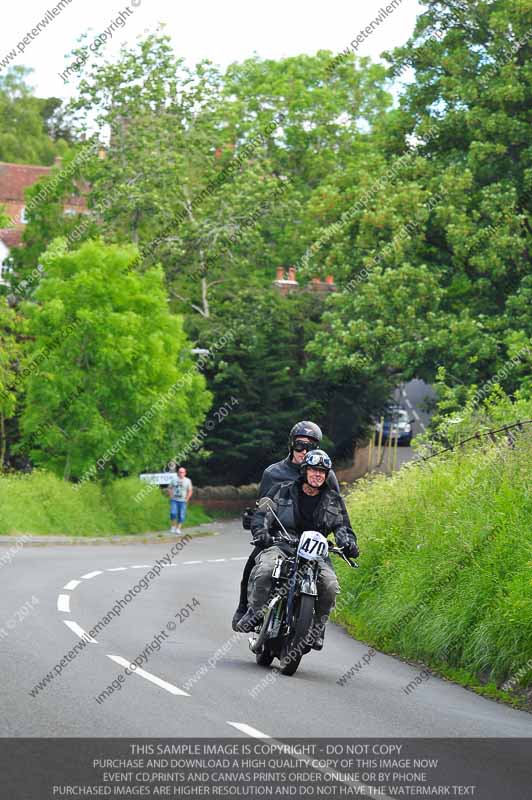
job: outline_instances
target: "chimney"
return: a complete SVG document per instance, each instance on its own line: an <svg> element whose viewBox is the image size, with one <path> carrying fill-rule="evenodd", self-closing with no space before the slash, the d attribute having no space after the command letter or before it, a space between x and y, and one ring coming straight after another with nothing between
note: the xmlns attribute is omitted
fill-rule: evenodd
<svg viewBox="0 0 532 800"><path fill-rule="evenodd" d="M102 147L100 147L98 151L98 157L101 161L102 160L106 158L106 150Z"/></svg>
<svg viewBox="0 0 532 800"><path fill-rule="evenodd" d="M298 290L299 286L296 277L296 271L294 266L288 268L288 275L286 278L284 267L278 266L276 269L276 278L273 282L273 286L283 295L285 295L292 291Z"/></svg>
<svg viewBox="0 0 532 800"><path fill-rule="evenodd" d="M333 285L334 285L334 280L332 275L328 275L325 279L326 284Z"/></svg>

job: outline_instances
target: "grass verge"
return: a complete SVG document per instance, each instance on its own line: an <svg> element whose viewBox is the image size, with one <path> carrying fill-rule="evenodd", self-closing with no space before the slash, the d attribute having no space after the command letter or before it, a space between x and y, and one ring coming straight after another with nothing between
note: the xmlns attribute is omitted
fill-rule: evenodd
<svg viewBox="0 0 532 800"><path fill-rule="evenodd" d="M445 676L486 695L532 708L532 436L529 430L519 436L513 449L504 440L450 453L426 463L404 468L390 479L380 476L360 482L347 501L352 523L358 535L361 553L359 570L351 570L336 559L335 563L342 586L350 598L334 616L356 637L407 660L423 662Z"/></svg>
<svg viewBox="0 0 532 800"><path fill-rule="evenodd" d="M47 472L37 470L28 475L11 475L0 476L0 535L32 534L37 535L64 535L86 537L144 533L169 529L169 501L158 491L152 492L139 504L133 499L143 484L135 477L117 480L106 486L85 482L79 489ZM189 506L185 528L212 521L212 519L200 505Z"/></svg>

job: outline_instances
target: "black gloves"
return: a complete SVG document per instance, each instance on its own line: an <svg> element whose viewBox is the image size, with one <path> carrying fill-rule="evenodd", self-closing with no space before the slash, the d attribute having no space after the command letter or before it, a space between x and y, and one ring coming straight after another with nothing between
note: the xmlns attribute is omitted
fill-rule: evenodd
<svg viewBox="0 0 532 800"><path fill-rule="evenodd" d="M266 529L260 529L258 533L253 535L253 540L255 545L261 547L265 549L273 545L273 538L270 534Z"/></svg>
<svg viewBox="0 0 532 800"><path fill-rule="evenodd" d="M353 541L343 546L342 549L346 557L351 558L357 558L359 555L359 550L357 544Z"/></svg>
<svg viewBox="0 0 532 800"><path fill-rule="evenodd" d="M342 549L344 553L347 557L354 558L358 557L359 553L355 538L352 532L347 530L344 528L340 528L336 531L335 536L337 546Z"/></svg>
<svg viewBox="0 0 532 800"><path fill-rule="evenodd" d="M244 510L242 517L242 525L245 530L251 530L251 523L254 513L254 509L249 507Z"/></svg>

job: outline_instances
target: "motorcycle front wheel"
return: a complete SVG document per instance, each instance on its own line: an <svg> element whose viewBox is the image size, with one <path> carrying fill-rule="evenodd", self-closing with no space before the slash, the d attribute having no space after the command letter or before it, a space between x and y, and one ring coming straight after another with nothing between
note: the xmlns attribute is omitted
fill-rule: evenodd
<svg viewBox="0 0 532 800"><path fill-rule="evenodd" d="M263 666L270 666L274 658L274 655L269 646L267 642L266 642L261 649L260 653L256 653L256 664Z"/></svg>
<svg viewBox="0 0 532 800"><path fill-rule="evenodd" d="M294 612L295 623L293 627L293 633L284 642L281 653L280 666L281 674L290 676L294 674L298 667L305 650L305 646L304 641L311 628L313 620L315 597L307 595L301 595L297 606Z"/></svg>

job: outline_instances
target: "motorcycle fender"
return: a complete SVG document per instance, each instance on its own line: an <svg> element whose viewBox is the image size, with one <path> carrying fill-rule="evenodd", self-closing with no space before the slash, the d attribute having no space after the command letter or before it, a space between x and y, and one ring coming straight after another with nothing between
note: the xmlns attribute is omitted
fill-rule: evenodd
<svg viewBox="0 0 532 800"><path fill-rule="evenodd" d="M313 596L317 596L317 588L315 579L311 576L305 576L301 582L300 593Z"/></svg>

